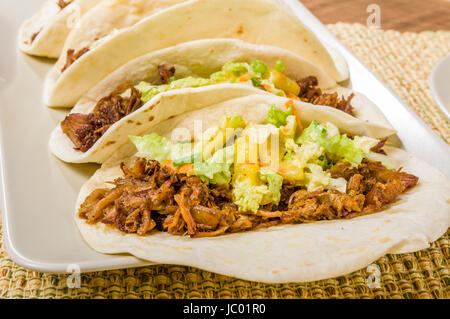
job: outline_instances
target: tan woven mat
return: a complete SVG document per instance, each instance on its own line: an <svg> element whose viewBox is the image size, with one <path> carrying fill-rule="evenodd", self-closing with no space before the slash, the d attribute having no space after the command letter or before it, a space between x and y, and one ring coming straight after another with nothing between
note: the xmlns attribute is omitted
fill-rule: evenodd
<svg viewBox="0 0 450 319"><path fill-rule="evenodd" d="M386 255L373 263L380 267L380 288L369 288L366 281L371 274L365 269L337 278L302 284L281 284L277 285L249 282L219 275L189 267L173 266L156 266L141 268L90 273L81 275L81 287L77 289L67 288L67 275L45 274L31 271L18 266L9 260L0 242L0 297L7 298L450 298L449 239L448 233L432 244L429 249L414 253L398 255ZM450 50L450 32L403 33L370 29L358 24L351 25L342 23L328 26L348 47L416 111L434 130L448 142L450 142L450 124L438 110L431 97L427 83L427 78L433 65Z"/></svg>

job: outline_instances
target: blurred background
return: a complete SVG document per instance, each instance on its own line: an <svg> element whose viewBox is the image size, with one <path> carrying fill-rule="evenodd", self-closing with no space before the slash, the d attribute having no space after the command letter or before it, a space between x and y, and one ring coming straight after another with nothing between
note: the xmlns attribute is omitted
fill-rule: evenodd
<svg viewBox="0 0 450 319"><path fill-rule="evenodd" d="M450 30L450 0L341 0L337 1L333 0L300 0L309 10L325 24L341 22L356 23L366 24L368 18L373 11L367 12L367 8L371 5L377 5L380 9L380 28L386 30L391 29L406 32L404 31L418 32L423 31Z"/></svg>

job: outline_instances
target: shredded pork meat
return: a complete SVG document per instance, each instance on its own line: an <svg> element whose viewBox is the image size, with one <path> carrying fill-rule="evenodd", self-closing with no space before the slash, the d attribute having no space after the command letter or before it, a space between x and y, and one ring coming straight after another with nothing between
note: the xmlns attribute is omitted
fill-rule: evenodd
<svg viewBox="0 0 450 319"><path fill-rule="evenodd" d="M36 38L42 30L41 28L40 30L32 34L29 41L25 41L25 43L30 44L32 44Z"/></svg>
<svg viewBox="0 0 450 319"><path fill-rule="evenodd" d="M256 212L243 212L232 202L231 185L209 185L203 182L196 176L188 176L172 165L161 165L156 161L137 158L131 167L121 164L123 176L113 181L113 188L103 188L94 190L85 200L80 207L78 214L90 224L101 222L126 233L146 234L154 229L172 234L187 234L192 237L201 237L216 236L226 233L238 232L284 224L301 223L325 220L349 218L378 211L386 205L395 201L399 195L417 183L418 177L398 170L388 170L378 162L363 161L357 168L343 162L338 163L329 171L334 178L342 177L348 181L346 193L330 190L325 191L320 189L313 192L286 183L282 186L280 203L264 205Z"/></svg>
<svg viewBox="0 0 450 319"><path fill-rule="evenodd" d="M84 152L88 151L99 138L107 131L110 126L121 119L125 116L133 112L142 106L141 96L141 92L135 88L131 82L126 82L117 87L111 94L106 97L101 99L96 105L93 111L87 114L77 113L71 113L60 123L63 133L67 135L74 145L74 149ZM158 65L158 71L164 84L169 83L171 78L175 73L175 67L168 68L164 65ZM81 53L77 58L69 49L67 56L67 61L66 66L61 70L63 71L79 57L85 52ZM126 98L122 97L122 93L129 89L131 92L130 97Z"/></svg>
<svg viewBox="0 0 450 319"><path fill-rule="evenodd" d="M66 62L62 69L61 68L61 73L63 72L79 58L87 52L89 51L89 47L85 47L75 52L75 50L73 49L68 49L67 52L66 58Z"/></svg>
<svg viewBox="0 0 450 319"><path fill-rule="evenodd" d="M158 65L158 71L164 84L166 84L170 83L170 78L174 76L176 70L175 67L170 67L169 69L166 65L162 64L163 65Z"/></svg>
<svg viewBox="0 0 450 319"><path fill-rule="evenodd" d="M99 101L92 112L87 114L76 113L72 113L65 117L61 124L62 131L67 135L74 145L76 150L87 152L92 146L109 128L113 124L142 106L140 91L131 86L129 97L122 97L118 92L123 90L119 88L108 96Z"/></svg>
<svg viewBox="0 0 450 319"><path fill-rule="evenodd" d="M354 96L353 92L346 99L343 95L340 99L337 92L331 93L323 93L319 87L318 89L318 79L314 76L309 76L297 81L297 83L300 87L299 97L302 101L318 105L323 105L333 107L354 116L354 111L351 105L351 101Z"/></svg>
<svg viewBox="0 0 450 319"><path fill-rule="evenodd" d="M73 0L58 0L58 2L57 3L61 10L65 8L65 7L73 2Z"/></svg>

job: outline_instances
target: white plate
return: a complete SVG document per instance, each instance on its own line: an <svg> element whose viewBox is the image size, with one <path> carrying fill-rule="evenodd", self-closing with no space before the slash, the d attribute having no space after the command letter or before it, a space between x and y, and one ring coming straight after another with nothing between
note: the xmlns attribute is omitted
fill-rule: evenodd
<svg viewBox="0 0 450 319"><path fill-rule="evenodd" d="M128 255L106 255L95 252L81 239L73 219L73 211L78 190L98 166L92 165L73 165L62 163L48 152L48 138L51 131L65 115L66 111L46 108L42 102L42 88L43 80L53 61L30 57L18 51L16 42L17 34L20 23L37 11L43 1L29 0L1 0L0 5L0 42L2 46L2 56L0 62L0 138L1 145L2 219L5 246L9 257L21 266L44 272L67 272L75 264L83 271L89 271L142 266L150 264ZM347 61L350 69L351 83L354 89L364 93L377 104L399 133L396 144L433 165L450 177L450 169L448 162L450 155L450 147L442 140L380 81L313 16L296 0L286 0L294 12L325 42L340 51Z"/></svg>
<svg viewBox="0 0 450 319"><path fill-rule="evenodd" d="M437 104L441 109L444 114L450 119L450 54L441 59L433 68L431 74L429 78L429 85L433 96Z"/></svg>

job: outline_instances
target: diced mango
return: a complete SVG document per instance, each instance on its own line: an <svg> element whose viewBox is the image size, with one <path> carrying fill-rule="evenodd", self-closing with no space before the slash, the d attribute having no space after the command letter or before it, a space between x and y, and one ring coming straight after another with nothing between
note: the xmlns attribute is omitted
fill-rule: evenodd
<svg viewBox="0 0 450 319"><path fill-rule="evenodd" d="M286 94L291 94L297 96L300 92L300 88L298 84L287 77L283 74L283 73L272 70L270 73L270 79L271 81L277 89L283 90Z"/></svg>

